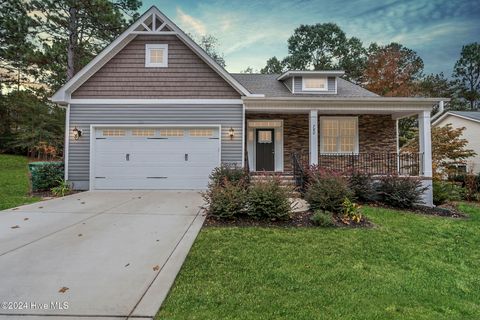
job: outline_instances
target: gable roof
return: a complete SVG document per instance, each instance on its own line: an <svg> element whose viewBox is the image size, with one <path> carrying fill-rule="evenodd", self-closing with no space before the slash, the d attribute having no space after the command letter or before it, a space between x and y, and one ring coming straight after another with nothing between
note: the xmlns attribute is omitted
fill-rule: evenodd
<svg viewBox="0 0 480 320"><path fill-rule="evenodd" d="M58 103L68 103L71 97L71 93L74 91L89 78L139 34L154 35L175 35L236 90L242 95L251 97L251 93L221 66L213 59L174 23L157 8L153 6L148 10L124 32L116 39L111 43L52 96L51 101Z"/></svg>
<svg viewBox="0 0 480 320"><path fill-rule="evenodd" d="M480 123L480 111L448 111L433 122L432 125L436 125L449 116L454 116L465 119Z"/></svg>
<svg viewBox="0 0 480 320"><path fill-rule="evenodd" d="M271 97L319 97L319 94L308 94L304 93L300 94L295 94L290 91L281 80L277 80L281 76L278 74L251 74L247 73L243 74L238 73L234 73L233 76L253 94L264 94L266 98ZM365 97L379 97L378 95L344 79L339 77L338 82L337 94L330 96L330 98Z"/></svg>

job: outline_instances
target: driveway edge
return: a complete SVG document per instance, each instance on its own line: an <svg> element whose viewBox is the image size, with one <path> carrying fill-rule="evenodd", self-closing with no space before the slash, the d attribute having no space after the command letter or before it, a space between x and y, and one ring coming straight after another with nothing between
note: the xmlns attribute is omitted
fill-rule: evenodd
<svg viewBox="0 0 480 320"><path fill-rule="evenodd" d="M135 318L142 317L149 317L154 318L162 305L170 290L199 232L203 225L206 216L202 208L197 215L190 226L187 230L175 249L160 272L143 297L132 312L129 317Z"/></svg>

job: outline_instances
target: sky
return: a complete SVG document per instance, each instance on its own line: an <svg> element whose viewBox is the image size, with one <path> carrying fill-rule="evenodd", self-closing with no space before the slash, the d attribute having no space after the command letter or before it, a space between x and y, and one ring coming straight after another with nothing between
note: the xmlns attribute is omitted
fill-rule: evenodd
<svg viewBox="0 0 480 320"><path fill-rule="evenodd" d="M183 0L143 0L142 13L152 5L156 6L183 30L198 37L206 34L215 36L219 41L219 51L223 53L227 64L226 69L230 72L240 72L250 66L256 71L262 68L269 57L276 56L281 59L287 55L287 40L299 24L309 24L333 22L339 25L349 37L359 37L366 47L373 42L385 44L395 41L416 51L424 61L426 74L443 72L447 77L451 76L454 63L458 58L463 45L473 42L480 42L480 0L406 0L402 1L388 0L219 0L204 1Z"/></svg>

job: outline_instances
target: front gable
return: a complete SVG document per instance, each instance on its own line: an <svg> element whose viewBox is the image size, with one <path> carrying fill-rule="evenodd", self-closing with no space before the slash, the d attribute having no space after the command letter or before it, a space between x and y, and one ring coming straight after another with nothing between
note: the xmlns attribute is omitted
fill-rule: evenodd
<svg viewBox="0 0 480 320"><path fill-rule="evenodd" d="M76 90L72 94L73 99L114 99L118 98L125 99L203 99L240 99L240 94L216 72L200 58L175 35L138 35ZM165 67L146 67L146 46L156 44L167 45L168 62Z"/></svg>
<svg viewBox="0 0 480 320"><path fill-rule="evenodd" d="M113 42L100 53L52 96L52 101L63 104L72 103L71 99L163 99L237 99L243 96L251 96L250 92L213 59L167 17L153 6ZM168 57L169 61L168 66L161 70L157 68L148 68L145 64L145 44L169 44Z"/></svg>

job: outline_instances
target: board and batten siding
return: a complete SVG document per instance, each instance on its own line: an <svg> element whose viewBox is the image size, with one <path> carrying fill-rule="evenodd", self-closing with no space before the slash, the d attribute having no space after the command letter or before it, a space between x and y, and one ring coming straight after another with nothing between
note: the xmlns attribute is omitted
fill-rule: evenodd
<svg viewBox="0 0 480 320"><path fill-rule="evenodd" d="M234 163L241 164L242 158L242 138L243 134L242 121L242 105L120 105L70 105L70 128L76 127L83 132L79 140L74 140L70 129L68 160L68 180L73 182L75 188L87 189L89 180L90 132L90 125L101 124L138 125L198 125L221 125L221 161L225 163ZM232 141L228 135L229 128L234 128L235 135Z"/></svg>
<svg viewBox="0 0 480 320"><path fill-rule="evenodd" d="M143 99L163 98L168 99L240 99L240 94L215 71L202 60L196 54L174 35L140 35L135 38L76 90L72 94L72 98L79 99L85 98L92 99L116 99L120 98ZM145 44L168 44L168 67L145 67Z"/></svg>
<svg viewBox="0 0 480 320"><path fill-rule="evenodd" d="M335 93L336 91L336 82L335 77L328 77L327 81L328 89L327 91L303 91L302 88L302 78L304 77L299 76L295 76L294 79L294 87L295 93L302 93L302 92L311 94L314 93Z"/></svg>

